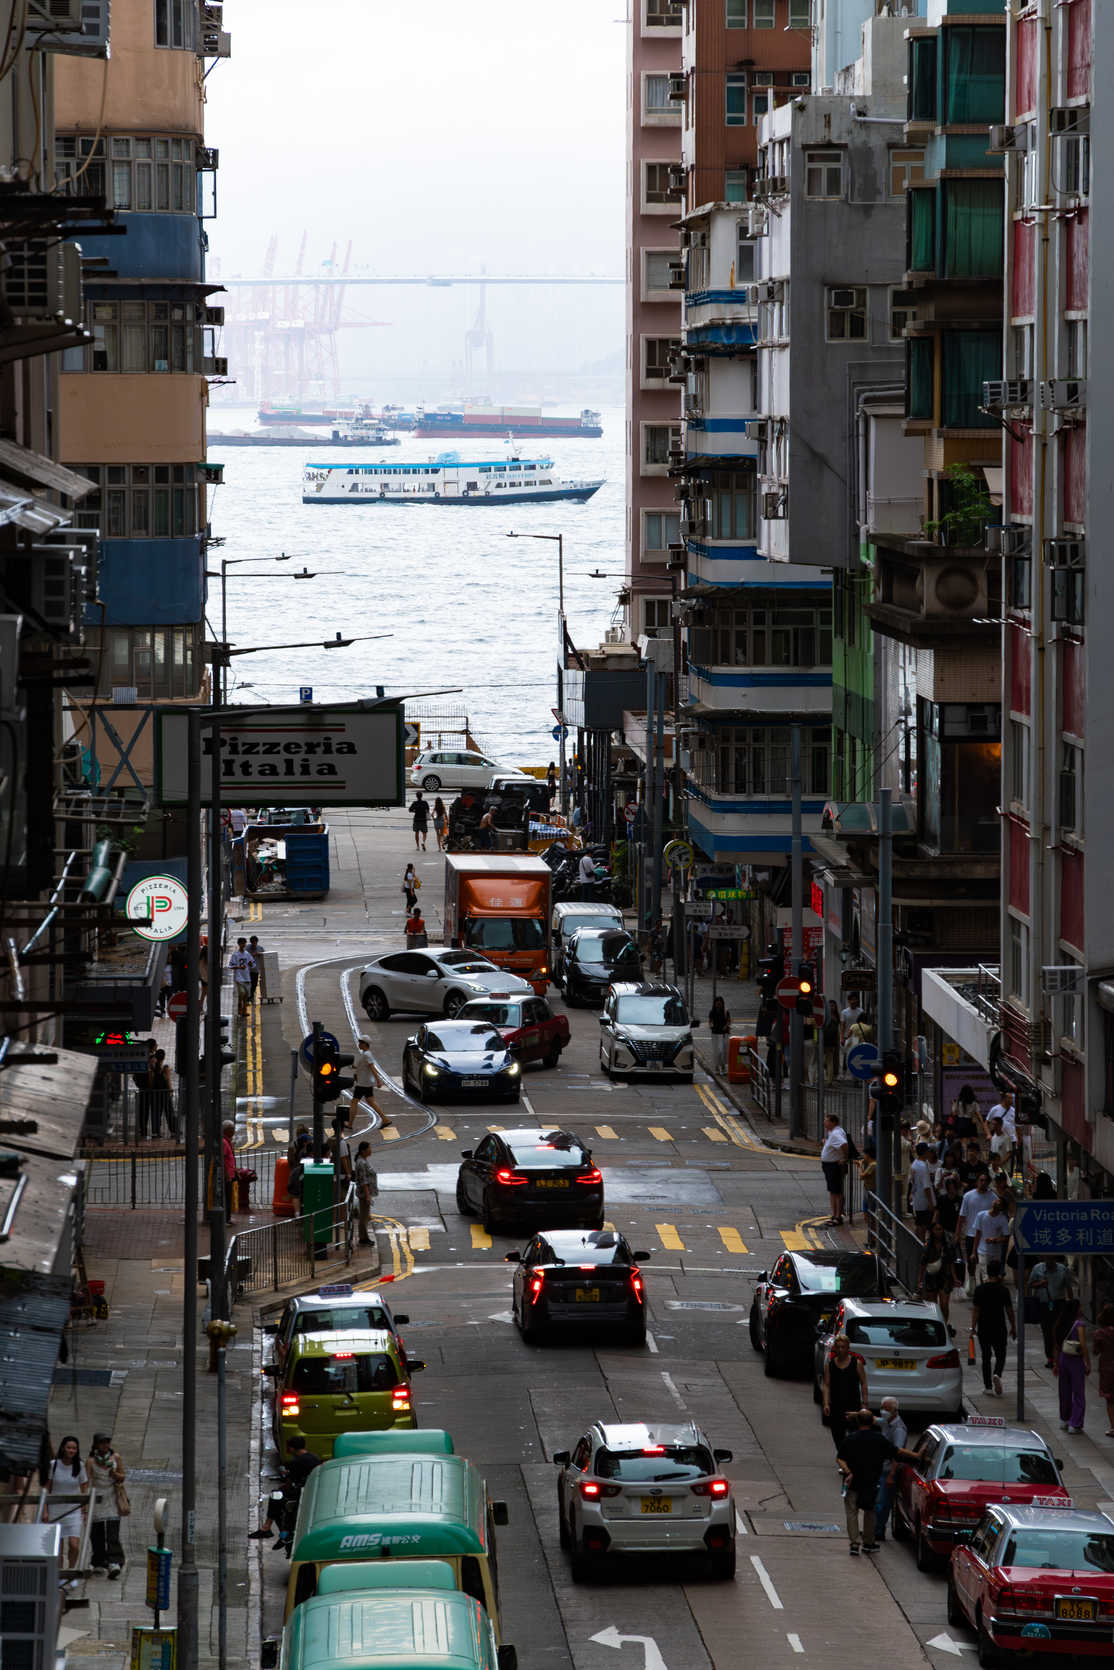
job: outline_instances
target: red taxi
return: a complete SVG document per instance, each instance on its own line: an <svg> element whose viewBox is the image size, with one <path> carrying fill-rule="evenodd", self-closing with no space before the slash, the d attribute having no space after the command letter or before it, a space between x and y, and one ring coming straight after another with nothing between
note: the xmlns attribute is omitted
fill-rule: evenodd
<svg viewBox="0 0 1114 1670"><path fill-rule="evenodd" d="M977 1631L980 1666L1010 1662L1019 1653L1114 1657L1114 1521L1102 1513L1079 1510L1057 1498L1036 1498L1031 1506L1000 1504L990 1508L968 1543L953 1549L948 1587L947 1614L950 1625L968 1623Z"/></svg>
<svg viewBox="0 0 1114 1670"><path fill-rule="evenodd" d="M1008 1425L1002 1417L977 1417L962 1424L934 1424L926 1428L914 1445L917 1461L900 1465L893 1507L894 1538L914 1537L918 1568L928 1571L958 1543L968 1540L990 1505L1000 1503L1024 1505L1039 1497L1071 1501L1062 1481L1058 1462L1040 1435L1022 1427Z"/></svg>
<svg viewBox="0 0 1114 1670"><path fill-rule="evenodd" d="M570 1041L570 1027L565 1013L555 1013L544 998L528 995L492 993L489 997L470 1000L459 1011L457 1019L484 1021L495 1029L520 1062L539 1061L545 1066L556 1067L561 1053Z"/></svg>

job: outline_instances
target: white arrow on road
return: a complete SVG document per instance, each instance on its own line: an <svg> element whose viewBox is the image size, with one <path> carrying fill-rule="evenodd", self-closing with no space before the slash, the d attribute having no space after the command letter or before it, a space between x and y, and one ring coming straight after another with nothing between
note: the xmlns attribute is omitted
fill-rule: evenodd
<svg viewBox="0 0 1114 1670"><path fill-rule="evenodd" d="M591 1637L592 1641L615 1648L631 1643L641 1646L644 1654L644 1670L667 1670L664 1660L655 1640L651 1637L639 1635L621 1635L615 1626L610 1626Z"/></svg>
<svg viewBox="0 0 1114 1670"><path fill-rule="evenodd" d="M948 1633L941 1633L926 1643L928 1647L957 1656L961 1656L963 1652L978 1650L972 1644L956 1642Z"/></svg>

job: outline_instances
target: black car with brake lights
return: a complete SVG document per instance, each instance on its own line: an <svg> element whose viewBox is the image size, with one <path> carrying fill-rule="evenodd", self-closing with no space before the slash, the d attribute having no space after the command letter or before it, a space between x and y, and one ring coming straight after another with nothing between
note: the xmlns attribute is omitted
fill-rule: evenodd
<svg viewBox="0 0 1114 1670"><path fill-rule="evenodd" d="M636 945L626 930L581 928L569 940L565 950L561 976L561 987L565 1002L571 1006L581 1002L592 1005L601 1005L609 987L616 981L640 982L642 977L642 962Z"/></svg>
<svg viewBox="0 0 1114 1670"><path fill-rule="evenodd" d="M406 1042L403 1053L402 1072L403 1088L426 1102L453 1096L518 1101L521 1091L521 1067L497 1032L487 1022L441 1021L431 1026L424 1026Z"/></svg>
<svg viewBox="0 0 1114 1670"><path fill-rule="evenodd" d="M633 1251L625 1237L614 1231L582 1232L558 1230L537 1234L522 1252L507 1253L506 1262L515 1264L511 1312L523 1338L533 1343L550 1331L593 1325L623 1328L632 1344L645 1341L646 1319L644 1284L640 1266L650 1260L649 1251Z"/></svg>
<svg viewBox="0 0 1114 1670"><path fill-rule="evenodd" d="M749 1318L750 1340L755 1349L765 1352L765 1371L768 1376L806 1373L812 1365L818 1326L829 1324L841 1298L885 1298L890 1294L887 1279L876 1256L868 1252L832 1250L782 1253L769 1273L762 1271L757 1277Z"/></svg>
<svg viewBox="0 0 1114 1670"><path fill-rule="evenodd" d="M480 1214L486 1231L504 1223L542 1222L602 1228L604 1209L603 1179L590 1151L572 1132L557 1129L546 1131L531 1128L488 1133L473 1149L463 1150L456 1191L457 1207L463 1215Z"/></svg>

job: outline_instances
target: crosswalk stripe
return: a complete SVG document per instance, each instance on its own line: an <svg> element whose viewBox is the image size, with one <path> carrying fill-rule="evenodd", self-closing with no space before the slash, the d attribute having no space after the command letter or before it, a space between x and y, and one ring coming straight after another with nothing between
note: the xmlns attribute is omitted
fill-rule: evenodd
<svg viewBox="0 0 1114 1670"><path fill-rule="evenodd" d="M487 1127L489 1132L498 1134L502 1133L506 1130L505 1126L492 1124Z"/></svg>
<svg viewBox="0 0 1114 1670"><path fill-rule="evenodd" d="M479 1250L490 1250L493 1244L491 1236L478 1224L471 1224L470 1228L471 1242L474 1249Z"/></svg>
<svg viewBox="0 0 1114 1670"><path fill-rule="evenodd" d="M675 1227L670 1224L656 1224L655 1229L662 1243L663 1248L667 1250L685 1251L685 1244Z"/></svg>
<svg viewBox="0 0 1114 1670"><path fill-rule="evenodd" d="M746 1254L749 1250L743 1241L739 1232L733 1227L720 1227L718 1232L725 1249L729 1252Z"/></svg>
<svg viewBox="0 0 1114 1670"><path fill-rule="evenodd" d="M702 1127L703 1133L709 1141L716 1143L724 1143L728 1140L724 1133L717 1128L713 1127Z"/></svg>
<svg viewBox="0 0 1114 1670"><path fill-rule="evenodd" d="M381 1128L381 1135L384 1142L398 1141L400 1134L396 1126L391 1125Z"/></svg>
<svg viewBox="0 0 1114 1670"><path fill-rule="evenodd" d="M815 1250L814 1245L804 1234L797 1230L781 1230L780 1232L786 1251L797 1252L809 1250Z"/></svg>
<svg viewBox="0 0 1114 1670"><path fill-rule="evenodd" d="M601 1139L608 1140L618 1140L617 1132L609 1125L601 1125L595 1127L597 1134Z"/></svg>
<svg viewBox="0 0 1114 1670"><path fill-rule="evenodd" d="M456 1141L456 1133L452 1127L442 1124L435 1125L435 1133L439 1140L446 1141Z"/></svg>
<svg viewBox="0 0 1114 1670"><path fill-rule="evenodd" d="M649 1127L649 1134L660 1142L671 1142L672 1138L669 1131L663 1127Z"/></svg>

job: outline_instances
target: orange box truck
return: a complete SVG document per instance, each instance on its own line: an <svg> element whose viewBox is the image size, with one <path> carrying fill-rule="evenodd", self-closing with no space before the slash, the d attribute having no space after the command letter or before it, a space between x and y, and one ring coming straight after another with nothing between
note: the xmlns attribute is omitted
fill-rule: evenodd
<svg viewBox="0 0 1114 1670"><path fill-rule="evenodd" d="M539 996L547 990L550 974L549 936L551 871L539 857L497 854L484 855L452 854L446 856L444 918L444 943L476 950L499 966L531 982Z"/></svg>

